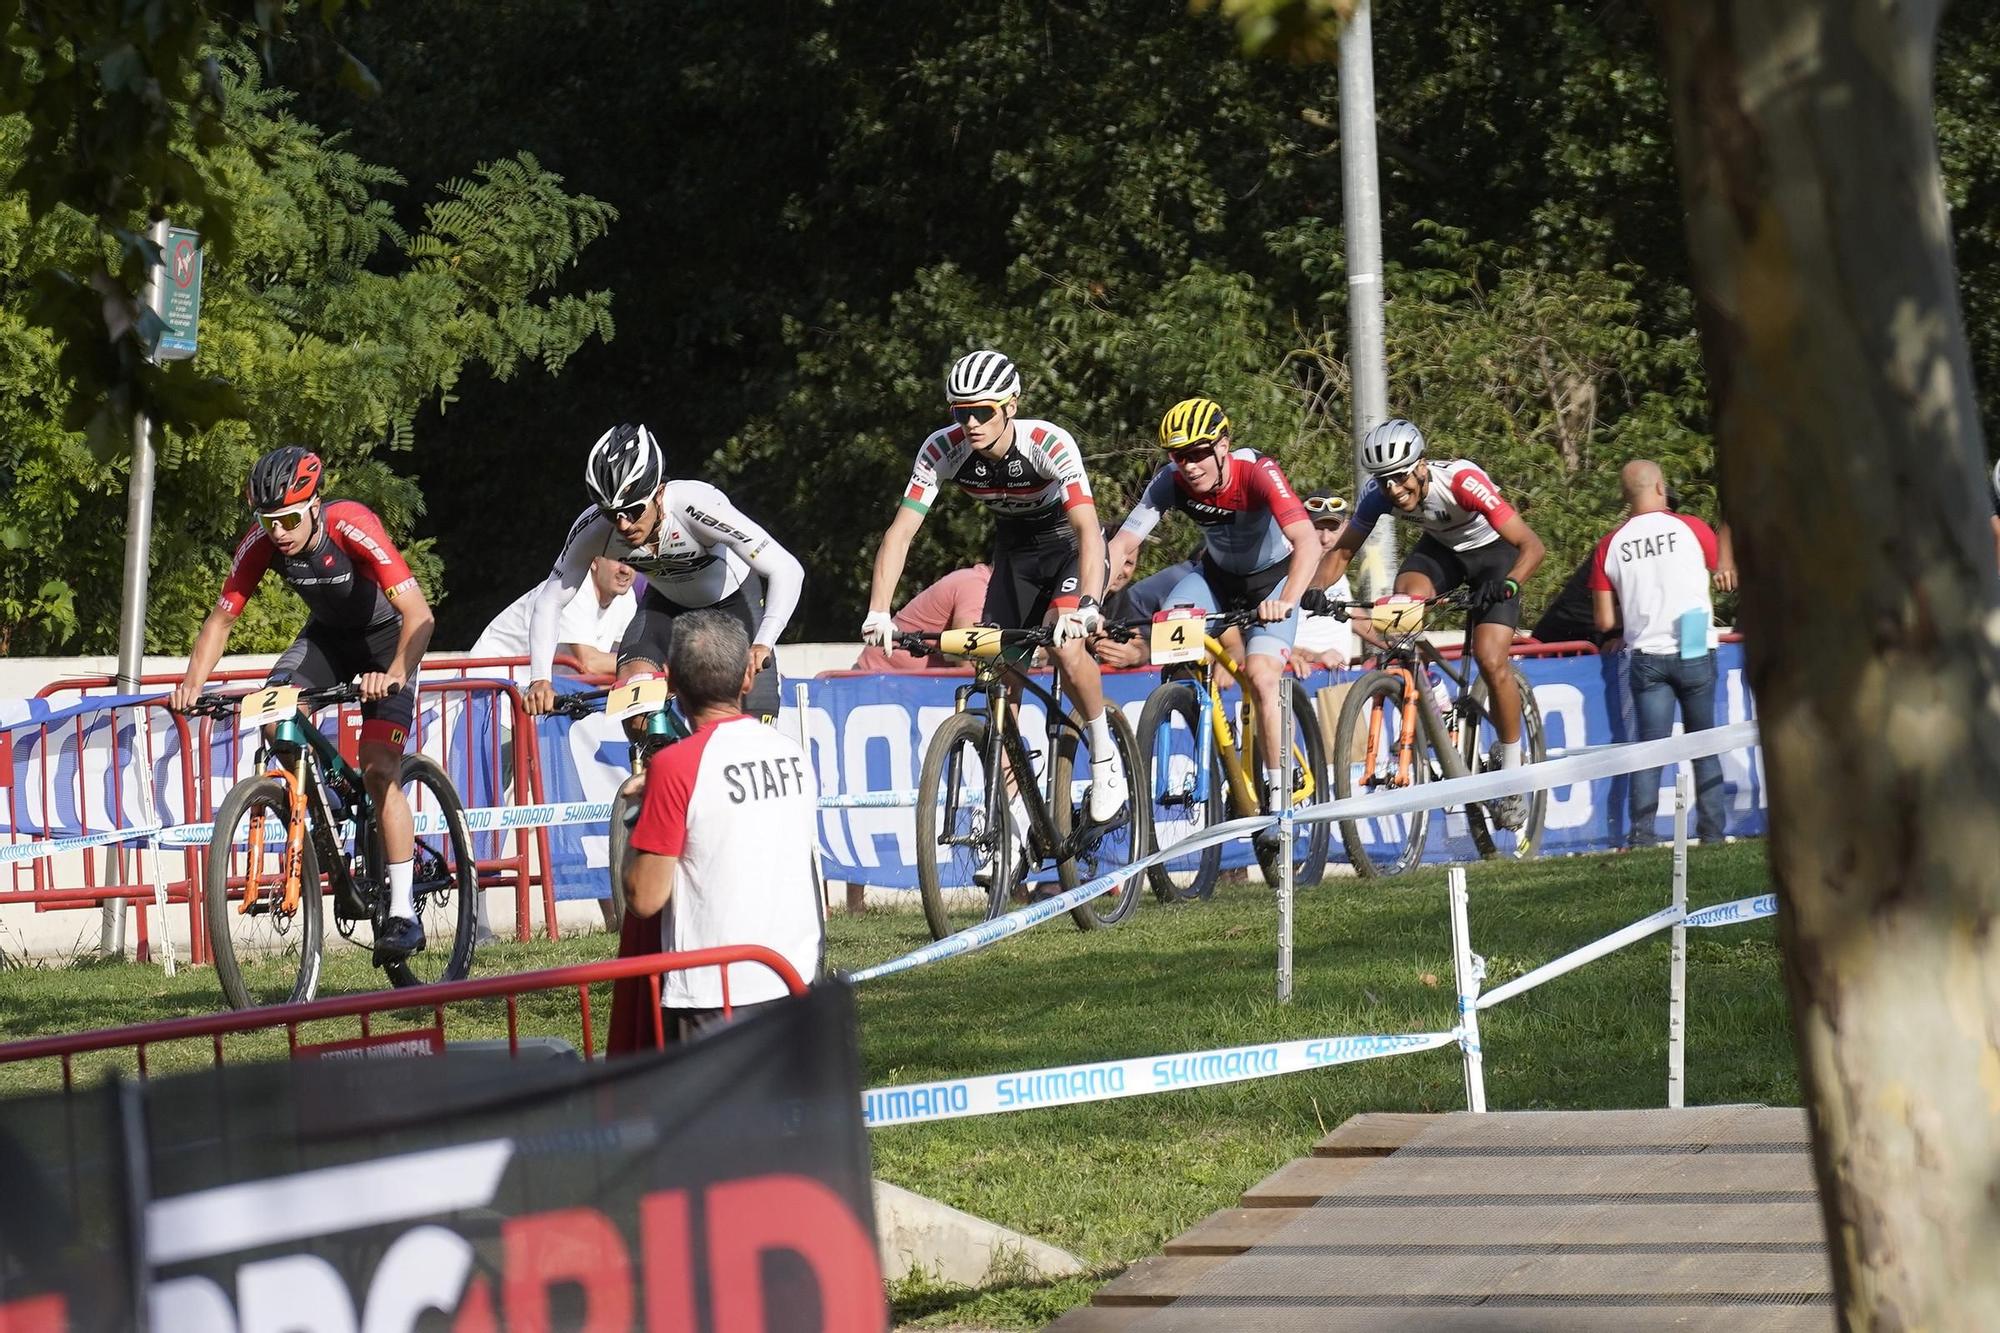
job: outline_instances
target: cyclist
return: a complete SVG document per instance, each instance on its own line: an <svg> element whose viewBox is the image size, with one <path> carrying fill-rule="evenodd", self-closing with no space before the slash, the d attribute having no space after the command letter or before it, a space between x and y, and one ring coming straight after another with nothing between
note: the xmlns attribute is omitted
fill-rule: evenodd
<svg viewBox="0 0 2000 1333"><path fill-rule="evenodd" d="M1368 473L1347 528L1323 557L1313 584L1322 589L1340 578L1368 534L1383 516L1392 514L1420 526L1424 534L1402 563L1393 587L1397 593L1425 599L1464 586L1471 590L1474 652L1492 698L1497 741L1493 756L1501 769L1519 765L1521 757L1521 702L1510 667L1510 649L1520 616L1519 590L1544 558L1545 546L1481 468L1466 459L1430 464L1422 431L1408 420L1392 419L1375 426L1363 439L1360 462ZM1500 826L1517 830L1526 819L1527 796L1518 794L1490 803Z"/></svg>
<svg viewBox="0 0 2000 1333"><path fill-rule="evenodd" d="M1114 569L1133 557L1166 511L1180 510L1202 528L1206 545L1196 568L1182 577L1165 599L1167 605L1193 605L1216 613L1255 608L1261 623L1248 635L1244 674L1260 717L1269 720L1257 737L1267 811L1277 809L1284 770L1284 744L1275 723L1279 716L1279 690L1299 625L1298 604L1319 565L1320 544L1309 515L1277 462L1249 448L1234 448L1227 414L1215 400L1196 396L1174 405L1159 423L1159 444L1171 459L1151 479L1110 545L1109 560ZM1276 839L1275 830L1265 830L1258 837Z"/></svg>
<svg viewBox="0 0 2000 1333"><path fill-rule="evenodd" d="M1080 450L1069 433L1053 423L1018 416L1021 380L1012 361L997 351L980 350L957 360L946 377L946 396L954 421L925 439L894 518L881 539L874 563L868 612L860 632L865 644L888 649L896 630L889 610L913 539L944 481L950 481L993 512L996 519L983 621L1008 629L1055 623L1054 648L1071 693L1089 729L1092 757L1088 815L1094 823L1111 823L1125 802L1125 780L1119 769L1098 664L1087 650L1086 639L1103 625L1097 595L1105 585L1105 544ZM1018 810L1016 836L1024 835L1025 825Z"/></svg>
<svg viewBox="0 0 2000 1333"><path fill-rule="evenodd" d="M590 448L584 478L593 503L573 523L555 565L536 598L530 619L530 686L523 699L530 714L544 714L554 706L552 671L562 609L583 583L595 558L608 555L647 576L647 591L619 643L616 682L663 674L676 618L692 610L715 608L735 616L751 635L754 683L746 699L745 711L771 719L781 706L774 647L797 605L803 584L803 566L762 528L741 513L717 487L697 480L666 480L661 447L646 426L627 423L606 430ZM762 615L752 610L752 572L764 582Z"/></svg>
<svg viewBox="0 0 2000 1333"><path fill-rule="evenodd" d="M184 677L170 694L170 706L183 711L194 704L227 643L232 626L272 566L308 607L309 619L297 639L276 661L265 684L320 689L358 677L362 700L359 762L383 839L390 898L389 918L376 933L373 958L377 965L405 957L425 947L424 931L415 911L412 883L413 820L399 781L403 753L415 715L417 675L434 621L424 594L375 514L357 501L321 502L322 459L302 446L271 449L252 466L244 494L258 521L239 543L220 597L196 635Z"/></svg>

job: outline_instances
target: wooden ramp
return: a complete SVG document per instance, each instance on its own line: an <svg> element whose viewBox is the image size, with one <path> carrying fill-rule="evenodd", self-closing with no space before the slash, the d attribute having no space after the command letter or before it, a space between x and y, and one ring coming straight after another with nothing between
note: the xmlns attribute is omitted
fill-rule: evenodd
<svg viewBox="0 0 2000 1333"><path fill-rule="evenodd" d="M1179 1333L1197 1330L1432 1330L1525 1333L1529 1330L1828 1330L1835 1315L1803 1112L1793 1109L1722 1107L1681 1110L1358 1116L1244 1194L1241 1207L1218 1212L1099 1290L1092 1303L1050 1325L1061 1333Z"/></svg>

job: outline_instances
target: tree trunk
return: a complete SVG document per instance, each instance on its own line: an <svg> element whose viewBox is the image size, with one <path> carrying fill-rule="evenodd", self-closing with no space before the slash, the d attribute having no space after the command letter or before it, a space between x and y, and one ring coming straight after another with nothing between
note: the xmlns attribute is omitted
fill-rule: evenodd
<svg viewBox="0 0 2000 1333"><path fill-rule="evenodd" d="M1725 500L1742 568L1741 606L1771 794L1771 863L1781 901L1780 932L1840 1310L1849 1328L2000 1328L2000 700L2000 610L1979 433L1936 154L1930 86L1939 0L1652 0L1662 28Z"/></svg>

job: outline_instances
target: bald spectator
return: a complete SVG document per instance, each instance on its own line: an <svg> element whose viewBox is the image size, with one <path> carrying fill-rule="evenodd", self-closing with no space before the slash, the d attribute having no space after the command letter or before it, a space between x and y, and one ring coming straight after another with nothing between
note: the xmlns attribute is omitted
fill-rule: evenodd
<svg viewBox="0 0 2000 1333"><path fill-rule="evenodd" d="M666 663L672 690L692 728L690 737L663 748L650 762L644 801L632 834L624 882L632 915L659 919L658 947L671 952L754 943L784 956L804 980L816 980L824 955L824 913L814 860L817 831L817 785L809 759L792 738L743 712L741 703L754 678L748 631L729 613L704 608L678 618ZM668 1040L689 1041L723 1023L723 993L717 968L669 973L662 986ZM735 1010L782 998L786 987L761 965L737 964L729 968L729 996Z"/></svg>
<svg viewBox="0 0 2000 1333"><path fill-rule="evenodd" d="M921 591L892 616L897 631L936 633L975 625L980 621L992 568L984 562L947 574ZM948 669L963 664L934 653L924 658L899 650L886 651L867 646L854 664L853 670L876 672L913 672Z"/></svg>
<svg viewBox="0 0 2000 1333"><path fill-rule="evenodd" d="M1669 509L1661 469L1651 460L1632 460L1620 476L1630 516L1598 543L1590 579L1597 627L1608 634L1623 619L1625 642L1630 650L1630 686L1640 741L1670 736L1677 703L1685 732L1712 728L1717 674L1710 585L1719 560L1716 534L1701 520ZM1705 841L1721 841L1725 831L1724 785L1718 756L1694 760L1698 835ZM1630 779L1631 847L1656 844L1661 769L1634 772Z"/></svg>

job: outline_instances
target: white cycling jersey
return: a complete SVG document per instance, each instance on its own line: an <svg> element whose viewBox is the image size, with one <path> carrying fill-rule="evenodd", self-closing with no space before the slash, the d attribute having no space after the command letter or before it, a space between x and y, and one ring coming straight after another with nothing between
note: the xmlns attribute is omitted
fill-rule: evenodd
<svg viewBox="0 0 2000 1333"><path fill-rule="evenodd" d="M803 566L758 524L741 513L717 487L697 480L675 480L665 484L660 525L652 543L637 547L621 538L612 522L594 506L585 510L572 525L559 558L537 596L531 621L530 680L551 679L561 610L587 577L592 559L602 555L627 564L646 576L651 592L678 606L697 608L715 605L743 587L750 570L764 579L764 609L753 642L773 648L797 606L803 583Z"/></svg>
<svg viewBox="0 0 2000 1333"><path fill-rule="evenodd" d="M1517 514L1484 471L1469 460L1432 460L1429 464L1429 486L1417 512L1406 514L1395 508L1378 478L1370 476L1361 489L1350 524L1357 533L1366 536L1384 515L1410 522L1454 551L1471 551L1500 539L1497 529Z"/></svg>

